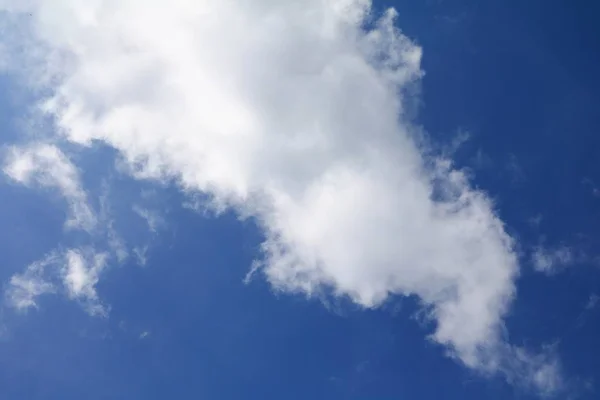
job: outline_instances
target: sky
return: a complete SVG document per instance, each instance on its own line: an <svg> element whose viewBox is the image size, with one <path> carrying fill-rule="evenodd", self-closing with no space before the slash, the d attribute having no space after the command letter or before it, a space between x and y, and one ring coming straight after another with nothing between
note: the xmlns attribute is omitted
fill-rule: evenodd
<svg viewBox="0 0 600 400"><path fill-rule="evenodd" d="M566 1L366 0L168 0L26 0L0 0L0 255L0 394L2 399L409 399L597 399L600 393L600 364L595 349L600 346L600 258L596 252L600 212L600 171L597 166L600 94L600 36L594 18L600 6Z"/></svg>

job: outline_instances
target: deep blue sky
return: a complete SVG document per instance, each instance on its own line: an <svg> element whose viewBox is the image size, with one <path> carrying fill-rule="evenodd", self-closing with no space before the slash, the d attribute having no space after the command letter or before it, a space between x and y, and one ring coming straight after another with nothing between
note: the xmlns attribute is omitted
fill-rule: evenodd
<svg viewBox="0 0 600 400"><path fill-rule="evenodd" d="M113 155L107 150L96 150L82 156L77 165L86 164L84 181L91 193L101 195L103 179L111 182L111 204L119 218L116 227L130 246L148 245L148 263L141 267L132 262L108 271L98 286L98 293L112 308L108 319L89 317L78 305L60 297L44 296L39 309L22 315L7 309L0 314L4 328L0 340L0 399L308 399L528 399L536 396L509 385L500 377L480 377L444 356L444 349L424 339L432 328L418 323L412 299L395 299L378 311L364 311L338 300L325 308L321 302L287 294L276 294L259 276L246 285L242 282L262 240L251 221L240 223L233 214L207 218L179 205L185 200L174 188L160 188L128 179L109 169ZM600 293L600 274L596 252L600 222L600 199L593 190L600 187L600 168L596 157L600 152L600 76L600 32L596 23L600 5L592 1L408 1L375 2L378 7L393 6L399 10L398 26L424 48L422 95L417 118L436 146L447 146L462 132L468 132L470 138L456 150L454 158L459 166L471 168L475 185L491 194L509 231L518 238L522 257L522 276L518 282L518 296L506 323L512 343L536 347L554 343L579 399L598 399L600 376L600 320L597 308L585 309L591 296ZM59 200L48 202L48 194L5 183L0 186L0 213L0 280L6 283L11 275L63 242L65 210ZM552 277L532 271L529 254L540 242L550 246L567 245L582 255L572 264ZM14 142L24 103L14 84L4 78L0 81L0 141ZM142 219L129 211L133 203L161 210L167 222L155 233L148 232ZM67 239L77 241L76 232Z"/></svg>

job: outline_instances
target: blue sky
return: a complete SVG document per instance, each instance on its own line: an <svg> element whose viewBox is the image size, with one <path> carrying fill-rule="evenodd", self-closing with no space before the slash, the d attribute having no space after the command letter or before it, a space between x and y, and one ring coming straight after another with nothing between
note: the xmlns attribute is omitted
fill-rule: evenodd
<svg viewBox="0 0 600 400"><path fill-rule="evenodd" d="M155 399L172 398L245 399L475 399L598 398L600 277L596 251L600 181L595 155L598 150L600 83L596 70L600 57L595 5L560 1L379 1L339 0L282 3L260 0L142 2L14 1L0 1L0 117L2 152L0 231L2 305L0 309L0 392L2 399Z"/></svg>

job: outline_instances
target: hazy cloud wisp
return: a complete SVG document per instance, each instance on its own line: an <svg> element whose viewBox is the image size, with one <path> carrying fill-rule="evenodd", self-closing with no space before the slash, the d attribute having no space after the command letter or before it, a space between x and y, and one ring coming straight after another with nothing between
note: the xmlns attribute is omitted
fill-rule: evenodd
<svg viewBox="0 0 600 400"><path fill-rule="evenodd" d="M87 196L81 184L78 170L59 148L53 144L35 143L24 147L15 146L8 148L3 171L11 179L21 184L30 186L35 184L45 188L57 189L68 203L70 210L70 216L66 222L66 227L91 231L96 224L96 217L93 211L88 205Z"/></svg>

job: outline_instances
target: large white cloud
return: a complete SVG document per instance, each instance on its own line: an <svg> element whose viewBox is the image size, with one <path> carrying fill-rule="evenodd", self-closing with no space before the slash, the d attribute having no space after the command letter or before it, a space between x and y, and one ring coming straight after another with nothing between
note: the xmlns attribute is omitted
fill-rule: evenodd
<svg viewBox="0 0 600 400"><path fill-rule="evenodd" d="M24 71L29 81L44 85L51 93L40 105L54 119L59 136L86 146L100 140L119 150L137 176L155 179L175 178L185 191L210 193L216 207L232 207L242 215L254 217L265 233L262 271L276 289L317 295L326 291L348 297L364 307L376 307L393 295L417 295L438 325L431 337L470 367L488 370L507 369L505 348L500 337L503 318L514 295L518 264L512 243L486 194L472 188L463 174L445 160L426 157L413 140L414 127L404 111L421 76L421 49L395 28L393 9L373 19L369 0L314 0L292 1L266 0L0 0L3 10L18 12L3 17L31 51L12 54L13 62L28 61ZM548 371L547 364L523 367L533 377ZM16 48L14 43L5 42L5 48Z"/></svg>

